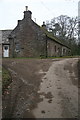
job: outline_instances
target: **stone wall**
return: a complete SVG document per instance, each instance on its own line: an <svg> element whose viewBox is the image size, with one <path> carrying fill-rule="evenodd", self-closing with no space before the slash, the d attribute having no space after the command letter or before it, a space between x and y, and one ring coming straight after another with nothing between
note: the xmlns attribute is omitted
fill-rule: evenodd
<svg viewBox="0 0 80 120"><path fill-rule="evenodd" d="M45 56L46 54L46 41L45 43L46 39L46 36L37 24L29 18L28 19L24 19L21 21L17 21L19 22L17 26L13 31L11 34L10 45L10 56L13 57L13 56L16 57L40 57L41 55Z"/></svg>
<svg viewBox="0 0 80 120"><path fill-rule="evenodd" d="M61 44L60 44L57 42L49 38L47 40L47 56L50 57L59 57L66 56L70 55L70 49L68 47L64 46Z"/></svg>
<svg viewBox="0 0 80 120"><path fill-rule="evenodd" d="M48 38L47 45L47 50L49 58L51 55L52 57L55 56L53 57L61 56L61 52L62 46L56 42Z"/></svg>

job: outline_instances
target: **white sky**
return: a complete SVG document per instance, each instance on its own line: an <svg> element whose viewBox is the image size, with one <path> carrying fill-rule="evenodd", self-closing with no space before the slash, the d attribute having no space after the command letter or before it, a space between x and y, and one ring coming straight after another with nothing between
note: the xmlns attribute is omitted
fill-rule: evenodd
<svg viewBox="0 0 80 120"><path fill-rule="evenodd" d="M78 15L78 1L80 0L0 0L0 16L1 14L0 19L0 30L7 29L11 29L15 28L17 24L17 20L21 20L23 17L23 13L25 10L25 6L27 6L30 8L28 9L32 11L32 18L34 21L36 17L36 23L40 25L42 25L43 21L50 20L55 17L59 16L60 15L67 15L71 17L74 17Z"/></svg>

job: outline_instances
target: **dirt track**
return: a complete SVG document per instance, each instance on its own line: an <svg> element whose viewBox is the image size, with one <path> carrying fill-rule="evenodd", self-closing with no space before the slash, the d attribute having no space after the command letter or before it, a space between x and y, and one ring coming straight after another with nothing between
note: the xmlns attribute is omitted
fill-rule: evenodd
<svg viewBox="0 0 80 120"><path fill-rule="evenodd" d="M78 60L77 58L72 58L68 59L59 59L55 61L54 59L23 59L4 59L3 61L3 65L11 72L12 78L13 81L9 87L8 91L6 91L4 96L3 97L3 118L26 118L30 117L35 118L76 118L78 115L78 68L77 64Z"/></svg>

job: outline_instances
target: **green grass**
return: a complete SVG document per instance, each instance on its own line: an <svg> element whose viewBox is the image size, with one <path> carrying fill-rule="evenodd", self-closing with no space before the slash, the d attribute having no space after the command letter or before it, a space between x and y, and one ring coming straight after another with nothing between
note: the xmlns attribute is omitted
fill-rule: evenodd
<svg viewBox="0 0 80 120"><path fill-rule="evenodd" d="M60 58L75 58L80 57L80 56L64 56L60 57L46 57L49 58L55 59Z"/></svg>
<svg viewBox="0 0 80 120"><path fill-rule="evenodd" d="M4 92L7 88L11 82L11 77L9 71L3 67L2 68L2 93L4 93Z"/></svg>
<svg viewBox="0 0 80 120"><path fill-rule="evenodd" d="M78 56L68 56L56 57L48 57L46 58L45 56L37 57L21 57L9 58L5 58L8 59L50 59L63 58L73 58L80 57L80 56L76 55ZM5 59L4 57L3 59Z"/></svg>

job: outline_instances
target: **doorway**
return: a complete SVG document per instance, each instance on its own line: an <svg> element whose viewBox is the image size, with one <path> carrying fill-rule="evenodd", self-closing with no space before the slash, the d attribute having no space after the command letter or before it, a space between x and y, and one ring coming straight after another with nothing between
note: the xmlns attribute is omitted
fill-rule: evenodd
<svg viewBox="0 0 80 120"><path fill-rule="evenodd" d="M9 45L4 45L3 48L3 57L9 57Z"/></svg>

